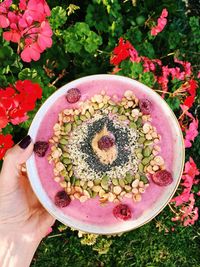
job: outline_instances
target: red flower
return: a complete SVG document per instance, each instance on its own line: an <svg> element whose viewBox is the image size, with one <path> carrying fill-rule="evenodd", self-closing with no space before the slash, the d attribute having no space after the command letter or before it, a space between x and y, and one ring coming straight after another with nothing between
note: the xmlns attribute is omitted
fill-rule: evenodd
<svg viewBox="0 0 200 267"><path fill-rule="evenodd" d="M37 84L31 82L33 81L28 80L20 81L20 80L16 82L15 87L9 87L4 90L0 88L0 129L5 127L9 122L13 123L15 125L25 121L28 119L27 112L33 110L35 107L35 102L42 97L42 90L40 86Z"/></svg>
<svg viewBox="0 0 200 267"><path fill-rule="evenodd" d="M195 99L196 94L196 90L198 86L198 85L197 81L196 81L192 79L189 82L189 86L187 90L190 95L186 98L183 104L184 105L188 107L188 108L192 107L193 104Z"/></svg>
<svg viewBox="0 0 200 267"><path fill-rule="evenodd" d="M0 106L0 129L6 127L6 126L8 123L8 119L6 113L6 109L5 108Z"/></svg>
<svg viewBox="0 0 200 267"><path fill-rule="evenodd" d="M122 61L129 57L130 57L130 50L134 50L134 48L129 41L125 41L122 37L119 40L119 45L116 47L115 48L113 52L114 55L111 57L110 62L111 64L116 65L117 65Z"/></svg>
<svg viewBox="0 0 200 267"><path fill-rule="evenodd" d="M1 160L4 156L7 150L12 147L14 143L12 139L12 135L9 134L5 135L0 134L0 158Z"/></svg>

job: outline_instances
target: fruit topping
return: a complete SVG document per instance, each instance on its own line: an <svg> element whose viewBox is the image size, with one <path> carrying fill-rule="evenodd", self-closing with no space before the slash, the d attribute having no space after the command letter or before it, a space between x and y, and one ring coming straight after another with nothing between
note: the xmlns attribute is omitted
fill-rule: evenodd
<svg viewBox="0 0 200 267"><path fill-rule="evenodd" d="M113 210L113 213L115 217L123 220L129 220L131 217L131 211L129 207L125 204L121 204L117 205Z"/></svg>
<svg viewBox="0 0 200 267"><path fill-rule="evenodd" d="M47 152L49 146L48 142L42 141L37 141L34 145L34 152L40 157L44 157L46 153L46 150Z"/></svg>
<svg viewBox="0 0 200 267"><path fill-rule="evenodd" d="M139 106L141 110L142 113L146 115L149 115L151 113L152 107L152 103L147 99L141 99L139 102Z"/></svg>
<svg viewBox="0 0 200 267"><path fill-rule="evenodd" d="M172 183L173 181L173 179L171 173L166 170L161 170L157 172L152 175L152 179L154 183L160 186L166 186Z"/></svg>
<svg viewBox="0 0 200 267"><path fill-rule="evenodd" d="M102 150L107 150L113 146L114 144L114 139L111 137L107 135L103 136L102 136L98 142L98 148Z"/></svg>
<svg viewBox="0 0 200 267"><path fill-rule="evenodd" d="M55 196L55 200L54 198L55 205L61 208L68 206L70 204L71 200L67 193L63 190L63 191L56 192L58 193Z"/></svg>
<svg viewBox="0 0 200 267"><path fill-rule="evenodd" d="M74 103L78 102L81 96L81 94L80 90L76 88L71 88L73 89L69 89L67 93L66 98L69 103Z"/></svg>

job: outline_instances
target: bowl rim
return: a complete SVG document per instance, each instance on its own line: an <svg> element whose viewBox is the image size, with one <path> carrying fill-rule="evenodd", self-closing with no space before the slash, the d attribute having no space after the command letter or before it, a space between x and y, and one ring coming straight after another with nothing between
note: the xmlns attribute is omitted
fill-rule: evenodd
<svg viewBox="0 0 200 267"><path fill-rule="evenodd" d="M34 117L29 128L28 134L31 136L34 131L35 117L48 103L52 99L56 96L55 102L59 97L63 95L63 94L58 95L58 91L65 88L66 86L70 86L70 84L79 83L89 81L96 79L106 79L110 78L122 81L129 82L136 86L145 88L151 91L151 93L155 94L159 97L162 102L168 109L176 125L180 135L181 141L181 146L182 154L181 165L176 184L174 187L172 192L170 193L165 202L153 215L149 217L149 219L129 229L121 231L105 232L87 231L73 225L73 222L70 226L70 222L67 226L82 232L94 234L107 235L114 235L123 233L131 231L140 227L146 224L155 218L168 204L172 198L176 191L179 185L183 171L184 167L185 157L185 149L183 135L177 118L172 110L164 99L156 92L151 88L131 78L125 76L110 74L96 74L94 75L90 75L79 78L69 82L59 88L52 94L48 97L40 107ZM44 202L42 198L38 193L38 189L31 178L30 173L32 157L30 157L26 163L26 167L29 180L32 188L34 192L38 199L44 207L51 215L62 223L66 225L66 222L51 210L49 206Z"/></svg>

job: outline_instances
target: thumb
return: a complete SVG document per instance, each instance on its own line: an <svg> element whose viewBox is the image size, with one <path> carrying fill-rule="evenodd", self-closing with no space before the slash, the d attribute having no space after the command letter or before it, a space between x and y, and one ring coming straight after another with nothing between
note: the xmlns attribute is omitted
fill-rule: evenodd
<svg viewBox="0 0 200 267"><path fill-rule="evenodd" d="M20 169L20 165L26 161L29 158L33 151L33 143L31 142L31 138L30 136L26 136L23 140L12 148L7 151L5 155L0 176L0 186L1 192L3 192L8 193L14 189L15 189L18 184L19 173Z"/></svg>

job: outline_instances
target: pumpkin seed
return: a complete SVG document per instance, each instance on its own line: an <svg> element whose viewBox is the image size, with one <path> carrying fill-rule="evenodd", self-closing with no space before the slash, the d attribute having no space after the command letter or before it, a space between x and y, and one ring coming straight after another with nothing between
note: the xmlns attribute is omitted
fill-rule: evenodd
<svg viewBox="0 0 200 267"><path fill-rule="evenodd" d="M92 118L91 117L91 115L88 110L85 114L85 115L87 118L88 119Z"/></svg>
<svg viewBox="0 0 200 267"><path fill-rule="evenodd" d="M138 142L139 144L143 144L144 143L146 139L145 138L141 136L140 138L139 136Z"/></svg>
<svg viewBox="0 0 200 267"><path fill-rule="evenodd" d="M94 182L95 185L99 185L101 182L101 180L99 179L95 179Z"/></svg>
<svg viewBox="0 0 200 267"><path fill-rule="evenodd" d="M142 153L142 148L136 148L135 151L136 155L138 153Z"/></svg>
<svg viewBox="0 0 200 267"><path fill-rule="evenodd" d="M148 180L146 176L145 175L141 175L140 180L144 182L144 184L148 183Z"/></svg>
<svg viewBox="0 0 200 267"><path fill-rule="evenodd" d="M113 114L114 113L117 113L119 109L118 107L114 106L112 109Z"/></svg>
<svg viewBox="0 0 200 267"><path fill-rule="evenodd" d="M87 188L87 192L88 192L90 197L92 198L93 197L93 193L91 189L92 188Z"/></svg>
<svg viewBox="0 0 200 267"><path fill-rule="evenodd" d="M95 198L97 196L98 192L92 191L92 198Z"/></svg>
<svg viewBox="0 0 200 267"><path fill-rule="evenodd" d="M142 163L139 163L138 168L140 172L143 172L144 167Z"/></svg>
<svg viewBox="0 0 200 267"><path fill-rule="evenodd" d="M150 157L146 157L142 160L142 164L145 165L146 165L150 162L151 158Z"/></svg>
<svg viewBox="0 0 200 267"><path fill-rule="evenodd" d="M138 173L135 174L135 179L140 179L140 174Z"/></svg>
<svg viewBox="0 0 200 267"><path fill-rule="evenodd" d="M62 153L62 157L65 158L69 158L70 154L69 156L69 153L65 152L66 153Z"/></svg>
<svg viewBox="0 0 200 267"><path fill-rule="evenodd" d="M127 117L125 115L121 115L117 118L119 118L119 120L123 121L127 120Z"/></svg>
<svg viewBox="0 0 200 267"><path fill-rule="evenodd" d="M137 126L135 122L131 121L129 126L131 127L129 128L136 129L137 129Z"/></svg>
<svg viewBox="0 0 200 267"><path fill-rule="evenodd" d="M76 185L75 182L76 181L76 177L75 176L71 176L70 179L70 181L72 185Z"/></svg>
<svg viewBox="0 0 200 267"><path fill-rule="evenodd" d="M131 185L131 183L133 180L133 176L129 173L127 173L125 179L129 185L130 183Z"/></svg>
<svg viewBox="0 0 200 267"><path fill-rule="evenodd" d="M130 115L128 116L130 121L134 121L134 118Z"/></svg>
<svg viewBox="0 0 200 267"><path fill-rule="evenodd" d="M140 116L136 122L137 126L140 127L142 126L142 118Z"/></svg>
<svg viewBox="0 0 200 267"><path fill-rule="evenodd" d="M63 161L63 163L67 165L71 163L71 160L68 158L64 158Z"/></svg>
<svg viewBox="0 0 200 267"><path fill-rule="evenodd" d="M65 181L70 182L70 176L69 178L68 174L64 176Z"/></svg>
<svg viewBox="0 0 200 267"><path fill-rule="evenodd" d="M131 186L127 185L124 186L126 187L124 187L126 191L127 192L131 192L132 189Z"/></svg>
<svg viewBox="0 0 200 267"><path fill-rule="evenodd" d="M108 190L108 184L109 180L108 176L105 175L102 179L101 181L101 185L103 189Z"/></svg>
<svg viewBox="0 0 200 267"><path fill-rule="evenodd" d="M79 116L77 115L74 116L74 121L77 122L75 121L79 120Z"/></svg>
<svg viewBox="0 0 200 267"><path fill-rule="evenodd" d="M144 142L144 146L148 146L154 143L153 142L152 140L147 140Z"/></svg>
<svg viewBox="0 0 200 267"><path fill-rule="evenodd" d="M118 184L119 186L119 182L117 178L113 178L112 181L113 185L117 186Z"/></svg>
<svg viewBox="0 0 200 267"><path fill-rule="evenodd" d="M152 149L148 146L146 147L145 147L143 151L143 155L146 157L149 157L152 151Z"/></svg>
<svg viewBox="0 0 200 267"><path fill-rule="evenodd" d="M87 119L87 117L83 115L81 115L80 118L81 121L86 121Z"/></svg>
<svg viewBox="0 0 200 267"><path fill-rule="evenodd" d="M82 123L82 121L81 120L77 120L76 123L76 125L81 125Z"/></svg>
<svg viewBox="0 0 200 267"><path fill-rule="evenodd" d="M142 153L137 153L136 155L138 159L142 160L143 158L143 157Z"/></svg>
<svg viewBox="0 0 200 267"><path fill-rule="evenodd" d="M69 174L70 179L71 178L73 174L73 170L70 170L68 176Z"/></svg>
<svg viewBox="0 0 200 267"><path fill-rule="evenodd" d="M72 166L73 168L72 164L69 164L67 167L68 172L69 171L72 170Z"/></svg>
<svg viewBox="0 0 200 267"><path fill-rule="evenodd" d="M75 186L80 186L80 181L81 180L77 179L75 181Z"/></svg>
<svg viewBox="0 0 200 267"><path fill-rule="evenodd" d="M122 188L123 187L125 186L125 182L124 179L120 178L122 179L119 179L119 184Z"/></svg>
<svg viewBox="0 0 200 267"><path fill-rule="evenodd" d="M99 185L95 185L95 187L94 185L92 189L94 193L95 192L97 193L101 190L101 186Z"/></svg>
<svg viewBox="0 0 200 267"><path fill-rule="evenodd" d="M65 129L66 133L69 133L72 129L72 125L70 124L66 124Z"/></svg>
<svg viewBox="0 0 200 267"><path fill-rule="evenodd" d="M69 141L63 138L61 139L60 139L59 143L63 145L66 145L68 142Z"/></svg>
<svg viewBox="0 0 200 267"><path fill-rule="evenodd" d="M119 114L123 114L125 111L123 107L120 107L119 112Z"/></svg>

